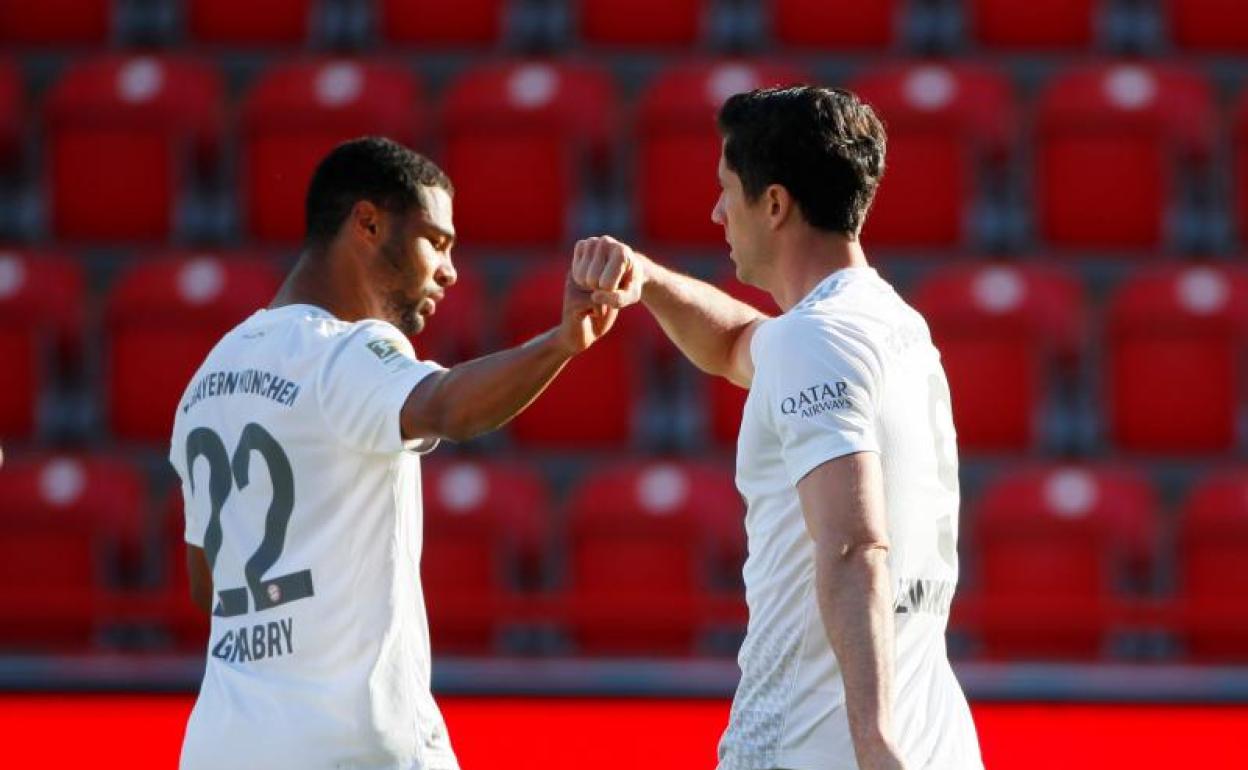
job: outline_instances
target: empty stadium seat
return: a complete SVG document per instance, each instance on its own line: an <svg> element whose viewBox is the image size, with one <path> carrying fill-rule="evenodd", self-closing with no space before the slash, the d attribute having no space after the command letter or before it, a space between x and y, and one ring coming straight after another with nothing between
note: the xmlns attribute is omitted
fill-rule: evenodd
<svg viewBox="0 0 1248 770"><path fill-rule="evenodd" d="M806 46L824 49L867 48L881 48L889 45L896 39L903 3L898 0L875 0L869 3L862 3L851 0L771 0L772 30L776 41L786 46Z"/></svg>
<svg viewBox="0 0 1248 770"><path fill-rule="evenodd" d="M305 235L305 197L315 166L338 143L366 134L383 135L410 146L414 144L422 121L422 85L407 69L373 62L344 60L311 60L274 67L260 76L244 100L241 117L243 186L241 192L248 232L265 241L298 242Z"/></svg>
<svg viewBox="0 0 1248 770"><path fill-rule="evenodd" d="M582 191L581 177L603 169L615 127L616 108L611 80L603 73L585 66L531 61L489 64L468 70L453 82L446 96L444 166L456 186L455 215L457 229L465 242L522 247L554 244L569 234L572 209Z"/></svg>
<svg viewBox="0 0 1248 770"><path fill-rule="evenodd" d="M220 76L209 66L186 58L118 55L108 54L76 62L54 86L46 104L46 177L50 190L50 216L53 232L60 238L99 240L163 240L173 234L177 202L196 162L209 162L215 157L224 118L224 91Z"/></svg>
<svg viewBox="0 0 1248 770"><path fill-rule="evenodd" d="M1184 613L1183 632L1188 654L1199 659L1242 662L1248 659L1248 614L1243 596L1248 589L1248 495L1248 472L1237 469L1213 474L1194 488L1181 514L1178 535L1178 586Z"/></svg>
<svg viewBox="0 0 1248 770"><path fill-rule="evenodd" d="M10 62L0 60L0 171L16 167L17 155L22 136L22 127L24 108L22 83L18 68Z"/></svg>
<svg viewBox="0 0 1248 770"><path fill-rule="evenodd" d="M722 377L706 376L709 435L715 443L725 447L736 447L744 405L749 391L741 388ZM751 305L769 315L777 315L780 311L770 294L758 288L741 283L732 273L722 275L716 285L735 298Z"/></svg>
<svg viewBox="0 0 1248 770"><path fill-rule="evenodd" d="M709 557L719 538L711 526L741 526L741 499L734 494L730 474L724 469L661 461L623 463L603 468L585 477L571 494L568 510L570 553L567 577L573 637L580 652L618 654L659 653L689 654L708 621L707 604L711 585Z"/></svg>
<svg viewBox="0 0 1248 770"><path fill-rule="evenodd" d="M620 313L614 329L590 348L573 359L537 400L509 424L509 433L515 441L527 446L575 451L626 447L630 441L641 405L644 357L650 345L642 313ZM527 269L507 288L502 310L503 345L516 345L552 328L560 323L565 276L570 268L567 258L561 257L548 264Z"/></svg>
<svg viewBox="0 0 1248 770"><path fill-rule="evenodd" d="M84 281L81 269L75 262L52 253L0 250L0 360L5 361L5 375L0 381L0 438L27 439L34 435L37 424L38 408L58 368L50 364L77 354L83 323Z"/></svg>
<svg viewBox="0 0 1248 770"><path fill-rule="evenodd" d="M977 195L976 172L990 161L1004 162L1017 127L1010 82L1001 72L980 66L925 63L874 68L850 82L850 88L873 107L888 128L887 170L865 225L863 240L872 245L896 246L955 245L963 241Z"/></svg>
<svg viewBox="0 0 1248 770"><path fill-rule="evenodd" d="M35 3L28 0L0 0L0 43L37 46L70 46L103 45L108 41L111 30L115 0L41 0Z"/></svg>
<svg viewBox="0 0 1248 770"><path fill-rule="evenodd" d="M1058 361L1074 359L1082 345L1085 332L1082 286L1073 274L1039 265L958 265L940 269L918 284L912 303L926 318L949 380L959 448L972 451L1018 451L1036 447L1042 419Z"/></svg>
<svg viewBox="0 0 1248 770"><path fill-rule="evenodd" d="M435 316L426 320L426 327L411 339L418 358L437 362L448 367L483 354L487 327L488 305L484 280L472 266L473 260L456 256L455 263L457 277L454 285L447 289L444 299L437 303Z"/></svg>
<svg viewBox="0 0 1248 770"><path fill-rule="evenodd" d="M1166 65L1118 64L1080 68L1054 78L1043 92L1038 107L1035 204L1040 235L1055 246L1071 247L1145 249L1163 246L1167 223L1177 191L1180 165L1206 157L1213 140L1215 120L1210 84L1193 72Z"/></svg>
<svg viewBox="0 0 1248 770"><path fill-rule="evenodd" d="M67 456L42 456L23 460L8 458L0 474L0 644L9 651L86 649L112 619L109 599L123 592L124 561L137 555L145 510L146 485L142 477L132 466L114 459Z"/></svg>
<svg viewBox="0 0 1248 770"><path fill-rule="evenodd" d="M575 4L580 37L591 44L624 46L692 46L698 41L710 10L709 0L580 0Z"/></svg>
<svg viewBox="0 0 1248 770"><path fill-rule="evenodd" d="M1217 51L1241 55L1248 47L1248 7L1239 0L1166 0L1165 5L1172 40L1177 45L1186 49Z"/></svg>
<svg viewBox="0 0 1248 770"><path fill-rule="evenodd" d="M993 480L983 492L975 511L973 548L977 565L975 590L966 593L982 604L978 630L985 653L992 657L1023 658L1093 658L1101 652L1114 625L1115 601L1125 594L1119 585L1148 578L1153 567L1157 522L1157 496L1146 478L1126 468L1050 465L1012 470Z"/></svg>
<svg viewBox="0 0 1248 770"><path fill-rule="evenodd" d="M237 45L296 45L307 39L314 5L313 0L266 0L260 3L249 0L190 0L186 5L186 22L190 37L199 43Z"/></svg>
<svg viewBox="0 0 1248 770"><path fill-rule="evenodd" d="M435 649L447 651L490 651L500 632L518 620L514 601L522 591L543 586L549 523L553 518L550 496L543 479L533 469L520 464L455 460L426 462L422 470L425 533L421 559L422 580Z"/></svg>
<svg viewBox="0 0 1248 770"><path fill-rule="evenodd" d="M504 31L508 0L460 0L450 3L439 0L380 0L377 7L379 16L377 28L387 42L402 44L415 44L427 47L483 46L500 41Z"/></svg>
<svg viewBox="0 0 1248 770"><path fill-rule="evenodd" d="M269 262L241 256L227 260L215 255L172 254L136 264L119 281L108 296L106 315L106 355L105 362L108 424L116 437L162 445L169 440L175 409L195 370L220 338L250 314L269 305L280 283L280 276Z"/></svg>
<svg viewBox="0 0 1248 770"><path fill-rule="evenodd" d="M1032 49L1045 48L1089 48L1095 39L1100 14L1105 3L1100 0L1046 0L1040 3L1029 0L971 0L967 8L967 26L973 39L983 45L991 47Z"/></svg>
<svg viewBox="0 0 1248 770"><path fill-rule="evenodd" d="M727 62L682 64L658 74L641 96L636 131L636 180L634 184L639 230L646 239L689 246L711 247L724 244L722 228L711 221L711 213L719 194L716 172L721 142L715 128L715 114L722 103L733 94L763 86L793 84L807 80L801 72L780 65Z"/></svg>
<svg viewBox="0 0 1248 770"><path fill-rule="evenodd" d="M1191 266L1154 268L1123 283L1111 300L1106 332L1108 355L1105 385L1110 439L1120 448L1157 453L1191 453L1228 451L1236 445L1238 420L1246 382L1241 361L1248 336L1248 275L1238 268Z"/></svg>
<svg viewBox="0 0 1248 770"><path fill-rule="evenodd" d="M184 503L181 487L176 484L170 491L162 524L161 538L164 544L163 591L158 601L156 622L169 637L175 648L201 654L208 642L210 627L210 615L192 601L187 560L187 544L185 538L185 524Z"/></svg>

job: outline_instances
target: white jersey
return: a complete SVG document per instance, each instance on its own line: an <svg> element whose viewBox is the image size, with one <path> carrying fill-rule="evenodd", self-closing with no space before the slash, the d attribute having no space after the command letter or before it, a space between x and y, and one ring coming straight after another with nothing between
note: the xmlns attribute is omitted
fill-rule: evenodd
<svg viewBox="0 0 1248 770"><path fill-rule="evenodd" d="M744 572L750 623L738 660L743 673L719 750L719 770L849 770L857 767L847 719L842 678L818 609L815 592L813 549L795 487L807 473L829 460L859 451L877 452L882 464L896 624L894 736L911 770L968 770L982 767L970 711L947 659L944 634L958 572L956 549L959 500L956 450L947 383L926 324L872 268L850 268L833 273L787 313L759 325L750 348L756 370L743 415L737 458L737 486L746 500L749 553Z"/></svg>
<svg viewBox="0 0 1248 770"><path fill-rule="evenodd" d="M203 548L213 571L214 606L204 679L184 737L182 770L374 769L451 770L457 767L442 719L430 693L430 648L419 570L422 530L419 453L437 442L402 442L400 408L415 385L439 367L416 360L411 344L393 325L375 320L346 323L311 305L292 305L258 312L227 334L213 349L188 386L177 410L169 458L181 479L186 508L185 541Z"/></svg>

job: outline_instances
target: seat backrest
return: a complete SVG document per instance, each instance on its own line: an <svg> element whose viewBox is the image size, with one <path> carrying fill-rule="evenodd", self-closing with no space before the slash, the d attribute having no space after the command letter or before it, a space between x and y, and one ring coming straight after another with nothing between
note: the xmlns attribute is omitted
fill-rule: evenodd
<svg viewBox="0 0 1248 770"><path fill-rule="evenodd" d="M246 0L190 0L186 5L187 29L190 37L198 43L237 45L296 45L307 39L312 20L314 5L313 0L267 0L261 4Z"/></svg>
<svg viewBox="0 0 1248 770"><path fill-rule="evenodd" d="M776 41L786 47L793 46L828 49L880 49L888 47L898 37L904 4L898 0L875 0L869 3L860 3L853 0L774 0L770 5L773 33Z"/></svg>
<svg viewBox="0 0 1248 770"><path fill-rule="evenodd" d="M137 263L120 278L108 297L106 314L107 346L106 366L109 423L115 435L129 440L163 442L168 439L176 406L190 378L219 338L250 314L269 305L280 284L280 275L269 261L244 255L228 258L219 255L174 253Z"/></svg>
<svg viewBox="0 0 1248 770"><path fill-rule="evenodd" d="M652 48L679 46L691 46L697 43L708 22L711 4L706 0L582 0L577 4L576 17L581 40L594 45Z"/></svg>
<svg viewBox="0 0 1248 770"><path fill-rule="evenodd" d="M1214 474L1203 480L1192 490L1181 513L1179 525L1179 581L1181 593L1192 598L1221 598L1240 597L1248 587L1248 571L1244 567L1248 560L1248 475L1242 470L1229 470Z"/></svg>
<svg viewBox="0 0 1248 770"><path fill-rule="evenodd" d="M974 529L979 568L978 583L986 595L1007 596L1013 594L1047 597L1090 597L1110 595L1128 575L1133 563L1144 562L1151 566L1155 547L1157 504L1155 492L1146 479L1126 468L1042 465L1013 471L993 481L984 492L977 507Z"/></svg>
<svg viewBox="0 0 1248 770"><path fill-rule="evenodd" d="M1207 265L1158 267L1143 271L1123 283L1110 300L1106 330L1109 368L1105 379L1111 440L1123 448L1155 452L1219 451L1229 449L1236 441L1235 416L1243 398L1243 375L1240 359L1248 334L1248 273L1236 268Z"/></svg>
<svg viewBox="0 0 1248 770"><path fill-rule="evenodd" d="M6 168L15 164L17 151L21 140L22 126L25 112L23 84L17 67L10 61L0 60L0 168Z"/></svg>
<svg viewBox="0 0 1248 770"><path fill-rule="evenodd" d="M377 30L388 42L399 44L415 44L426 47L478 47L491 45L501 40L505 30L505 19L512 0L460 0L450 4L442 0L380 0L376 7L379 15Z"/></svg>
<svg viewBox="0 0 1248 770"><path fill-rule="evenodd" d="M1163 6L1169 23L1170 39L1179 47L1190 50L1241 53L1248 47L1248 7L1237 0L1165 0Z"/></svg>
<svg viewBox="0 0 1248 770"><path fill-rule="evenodd" d="M976 41L988 47L1031 49L1088 48L1094 41L1100 13L1109 4L1103 0L1051 0L1039 3L1028 0L972 0L967 7L967 24L970 36Z"/></svg>
<svg viewBox="0 0 1248 770"><path fill-rule="evenodd" d="M0 0L0 43L35 46L100 46L107 43L113 24L115 0L51 0L35 3L24 0Z"/></svg>

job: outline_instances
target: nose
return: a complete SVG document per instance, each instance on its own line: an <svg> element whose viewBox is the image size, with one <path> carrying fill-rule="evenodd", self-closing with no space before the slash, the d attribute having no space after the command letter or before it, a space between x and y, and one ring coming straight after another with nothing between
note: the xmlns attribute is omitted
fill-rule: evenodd
<svg viewBox="0 0 1248 770"><path fill-rule="evenodd" d="M457 272L449 256L440 263L438 270L435 273L435 280L438 285L443 288L449 287L455 284L457 280Z"/></svg>
<svg viewBox="0 0 1248 770"><path fill-rule="evenodd" d="M723 226L725 222L724 217L724 206L723 195L721 194L717 199L711 214L711 218L714 223L718 225Z"/></svg>

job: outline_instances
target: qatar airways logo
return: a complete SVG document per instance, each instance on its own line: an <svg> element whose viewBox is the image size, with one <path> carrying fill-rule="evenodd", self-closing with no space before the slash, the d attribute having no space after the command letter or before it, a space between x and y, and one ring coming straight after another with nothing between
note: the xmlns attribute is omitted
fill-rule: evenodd
<svg viewBox="0 0 1248 770"><path fill-rule="evenodd" d="M787 416L798 415L804 418L812 417L827 411L852 408L853 402L847 395L849 385L844 381L825 383L802 389L792 396L784 398L781 403L781 413Z"/></svg>

